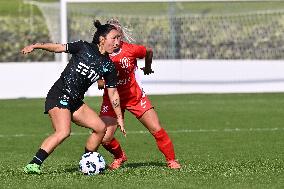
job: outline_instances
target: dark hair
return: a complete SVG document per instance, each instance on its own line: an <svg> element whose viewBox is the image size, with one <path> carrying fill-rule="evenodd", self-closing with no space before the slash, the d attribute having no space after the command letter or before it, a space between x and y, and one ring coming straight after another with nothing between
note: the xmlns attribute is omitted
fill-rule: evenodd
<svg viewBox="0 0 284 189"><path fill-rule="evenodd" d="M92 43L97 44L99 44L99 38L100 36L105 37L106 37L109 32L114 29L116 30L116 27L112 25L108 24L102 25L99 20L95 20L93 24L94 24L94 25L97 29L97 30L94 35L93 38L93 39Z"/></svg>

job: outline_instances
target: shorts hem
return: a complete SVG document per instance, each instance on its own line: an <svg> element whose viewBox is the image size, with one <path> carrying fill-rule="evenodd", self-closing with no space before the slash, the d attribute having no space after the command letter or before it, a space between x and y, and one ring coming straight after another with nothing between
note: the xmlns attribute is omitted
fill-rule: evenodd
<svg viewBox="0 0 284 189"><path fill-rule="evenodd" d="M137 119L140 119L145 113L151 109L154 109L153 105L152 107L151 107L147 109L140 115L136 116Z"/></svg>
<svg viewBox="0 0 284 189"><path fill-rule="evenodd" d="M54 106L55 107L51 107L43 112L45 113L43 114L48 114L49 110L50 110L56 107L60 109L67 109L71 112L70 108L66 107L62 107ZM76 111L76 110L75 109L75 111Z"/></svg>

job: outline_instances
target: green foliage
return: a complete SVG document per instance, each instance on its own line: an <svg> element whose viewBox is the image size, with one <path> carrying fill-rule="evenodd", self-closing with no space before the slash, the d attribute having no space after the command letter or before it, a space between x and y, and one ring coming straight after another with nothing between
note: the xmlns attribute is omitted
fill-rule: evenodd
<svg viewBox="0 0 284 189"><path fill-rule="evenodd" d="M283 44L284 34L282 30L284 31L283 19L284 13L270 13L260 14L256 13L252 15L221 15L217 16L185 15L174 18L172 22L168 17L160 17L156 18L150 17L141 17L117 16L123 25L129 25L133 30L133 35L139 44L143 44L154 48L154 58L159 59L168 59L172 58L189 59L284 59L284 48ZM76 15L70 21L70 40L83 39L90 41L91 35L90 28L92 28L91 23L92 18ZM106 20L111 16L97 16L96 19L102 20ZM77 20L85 20L82 22L77 22Z"/></svg>
<svg viewBox="0 0 284 189"><path fill-rule="evenodd" d="M32 61L51 61L55 58L53 54L42 51L35 53L30 54L29 56L25 56L20 53L21 49L26 45L38 42L46 42L50 41L48 31L46 27L45 23L42 17L38 16L30 17L24 18L26 17L17 17L19 18L8 16L0 17L0 23L1 27L0 34L0 39L1 43L0 50L0 62L17 62Z"/></svg>
<svg viewBox="0 0 284 189"><path fill-rule="evenodd" d="M93 20L98 19L104 21L112 17L119 19L123 25L129 26L133 31L133 35L136 39L136 43L145 45L154 49L154 59L284 59L284 24L283 20L284 14L284 1L262 1L252 2L248 2L202 2L156 3L72 3L68 6L68 34L69 38L68 41L72 41L80 39L90 41L94 32ZM1 25L0 36L1 45L0 54L0 62L29 61L54 61L54 55L50 53L40 52L27 56L23 56L18 52L24 46L30 43L39 42L50 42L49 35L45 21L40 11L36 6L28 4L24 4L22 0L12 0L10 1L0 1L0 21ZM59 2L55 0L46 0L42 1L38 0L38 2Z"/></svg>
<svg viewBox="0 0 284 189"><path fill-rule="evenodd" d="M182 59L284 59L284 45L283 47L284 31L283 19L284 15L284 2L215 2L197 3L162 3L134 3L136 4L123 3L111 5L102 3L92 4L84 4L70 5L70 29L70 40L82 39L90 41L92 34L91 30L92 26L92 19L98 19L104 21L111 17L118 18L121 22L123 26L129 26L137 43L146 45L154 49L154 58L159 59L169 59L173 58ZM82 21L79 24L78 20Z"/></svg>
<svg viewBox="0 0 284 189"><path fill-rule="evenodd" d="M35 15L39 15L41 14L37 7L33 5L27 4L24 3L23 0L3 0L1 1L0 2L0 16L11 16L16 18L19 17L29 17Z"/></svg>
<svg viewBox="0 0 284 189"><path fill-rule="evenodd" d="M60 145L46 161L43 166L43 175L24 175L22 169L30 160L41 142L52 130L48 116L42 114L43 110L44 99L34 99L0 100L1 125L0 138L0 169L0 184L1 188L99 188L221 188L248 188L252 189L269 188L283 188L284 183L283 124L283 114L284 94L209 94L205 95L193 94L186 95L150 96L161 121L174 143L176 155L183 167L180 171L170 170L166 167L163 156L157 149L152 136L131 114L127 113L125 117L126 127L128 134L125 139L119 131L115 134L127 154L129 159L122 168L116 171L108 171L104 174L90 177L81 175L78 171L78 161L84 149L84 144L90 132L86 129L72 125L73 135ZM100 106L101 98L86 98L86 102L98 112ZM101 147L99 151L105 158L108 164L113 158Z"/></svg>
<svg viewBox="0 0 284 189"><path fill-rule="evenodd" d="M36 6L29 4L25 3L21 0L12 0L8 1L0 1L0 23L1 27L0 34L0 39L1 43L0 50L0 62L13 62L36 61L54 61L54 55L50 53L44 52L40 52L34 53L28 56L21 55L20 50L26 45L37 42L50 42L49 33L44 19L40 11Z"/></svg>

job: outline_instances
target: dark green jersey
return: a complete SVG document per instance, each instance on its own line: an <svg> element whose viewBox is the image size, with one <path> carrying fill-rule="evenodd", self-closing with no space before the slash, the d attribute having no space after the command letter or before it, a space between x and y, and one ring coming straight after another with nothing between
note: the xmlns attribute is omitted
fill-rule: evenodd
<svg viewBox="0 0 284 189"><path fill-rule="evenodd" d="M77 41L75 42L67 43L66 48L67 46L66 52L73 54L68 64L62 73L60 78L63 82L63 92L75 101L78 100L83 99L85 93L92 84L97 81L100 77L104 77L106 84L104 85L108 88L115 88L117 85L117 73L114 65L107 54L103 56L99 51L98 46L92 43L89 43L85 41Z"/></svg>

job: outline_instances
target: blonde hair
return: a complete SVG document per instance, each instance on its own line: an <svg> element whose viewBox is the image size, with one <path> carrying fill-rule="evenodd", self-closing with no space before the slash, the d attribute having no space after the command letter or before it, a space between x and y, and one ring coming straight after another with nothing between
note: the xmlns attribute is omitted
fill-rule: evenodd
<svg viewBox="0 0 284 189"><path fill-rule="evenodd" d="M112 18L108 20L107 19L107 24L113 25L114 26L119 30L123 33L122 34L125 39L126 40L130 43L134 43L136 41L134 37L133 38L132 30L130 29L126 26L122 26L119 21L120 20Z"/></svg>

